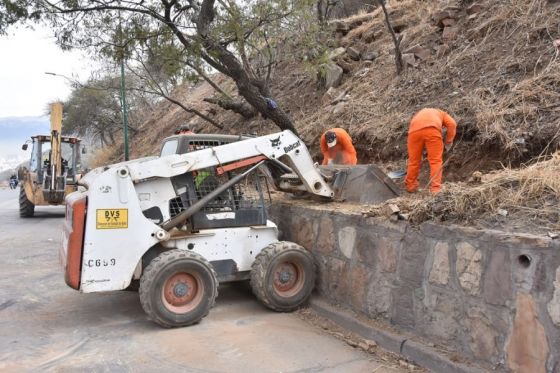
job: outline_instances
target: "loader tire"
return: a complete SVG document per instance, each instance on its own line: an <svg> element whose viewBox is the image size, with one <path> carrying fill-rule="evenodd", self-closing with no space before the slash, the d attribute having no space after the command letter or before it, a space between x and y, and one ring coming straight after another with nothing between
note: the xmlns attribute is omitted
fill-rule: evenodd
<svg viewBox="0 0 560 373"><path fill-rule="evenodd" d="M315 263L311 254L301 246L291 242L281 241L269 245L257 255L253 264L250 276L251 287L256 297L267 307L275 311L288 312L295 310L307 302L315 285L316 271Z"/></svg>
<svg viewBox="0 0 560 373"><path fill-rule="evenodd" d="M30 201L29 201L27 197L24 188L22 187L24 186L20 187L19 204L19 209L20 217L31 217L34 215L34 211L35 205Z"/></svg>
<svg viewBox="0 0 560 373"><path fill-rule="evenodd" d="M142 307L150 319L162 326L167 328L185 326L197 323L208 314L210 309L214 306L218 291L218 283L217 276L211 264L202 256L193 252L175 249L162 253L152 260L145 269L140 280L139 296Z"/></svg>

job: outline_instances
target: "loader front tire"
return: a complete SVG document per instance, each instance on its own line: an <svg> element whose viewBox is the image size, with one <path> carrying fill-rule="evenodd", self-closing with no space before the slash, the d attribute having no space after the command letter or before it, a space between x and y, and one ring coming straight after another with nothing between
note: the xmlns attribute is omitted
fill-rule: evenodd
<svg viewBox="0 0 560 373"><path fill-rule="evenodd" d="M35 205L30 201L28 199L24 189L22 185L20 188L19 203L19 209L20 217L31 217L34 215L34 211Z"/></svg>
<svg viewBox="0 0 560 373"><path fill-rule="evenodd" d="M256 257L251 269L250 281L253 292L260 302L270 309L281 312L289 312L298 308L307 302L315 285L316 267L312 255L301 246L291 242L280 241L269 245L260 252Z"/></svg>
<svg viewBox="0 0 560 373"><path fill-rule="evenodd" d="M218 282L216 274L211 264L202 256L193 252L175 249L162 253L152 260L149 265L145 268L140 281L139 295L142 307L150 319L162 326L167 328L191 325L197 323L208 314L210 309L214 306L218 291Z"/></svg>

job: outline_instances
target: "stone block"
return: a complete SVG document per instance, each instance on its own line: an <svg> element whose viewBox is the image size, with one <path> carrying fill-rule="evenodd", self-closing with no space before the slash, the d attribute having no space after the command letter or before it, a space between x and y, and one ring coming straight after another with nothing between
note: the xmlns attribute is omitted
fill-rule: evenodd
<svg viewBox="0 0 560 373"><path fill-rule="evenodd" d="M396 239L392 240L389 238L384 237L380 237L377 241L377 255L380 269L385 272L395 272L397 267L398 249L399 243Z"/></svg>
<svg viewBox="0 0 560 373"><path fill-rule="evenodd" d="M435 305L433 309L424 311L424 320L422 328L427 335L433 336L447 341L456 339L459 332L459 325L458 321L462 318L461 302L458 298L452 295L444 294L437 294L435 297Z"/></svg>
<svg viewBox="0 0 560 373"><path fill-rule="evenodd" d="M309 219L296 215L292 220L290 231L291 240L301 245L310 251L314 251L317 238L318 224L315 219Z"/></svg>
<svg viewBox="0 0 560 373"><path fill-rule="evenodd" d="M331 87L337 87L342 83L343 69L339 66L335 64L331 63L323 65L324 85L327 89Z"/></svg>
<svg viewBox="0 0 560 373"><path fill-rule="evenodd" d="M492 327L492 323L483 313L476 310L469 310L468 315L465 321L465 324L468 329L469 337L469 346L475 357L490 362L496 362L498 353L496 343L498 335L497 331Z"/></svg>
<svg viewBox="0 0 560 373"><path fill-rule="evenodd" d="M410 232L404 239L398 263L398 275L401 280L414 289L422 286L424 275L425 261L429 250L428 249L434 242L419 234Z"/></svg>
<svg viewBox="0 0 560 373"><path fill-rule="evenodd" d="M403 328L410 329L414 328L415 324L414 310L413 291L410 287L401 287L392 289L391 296L392 303L391 308L391 323Z"/></svg>
<svg viewBox="0 0 560 373"><path fill-rule="evenodd" d="M339 47L333 50L328 53L328 58L332 60L336 59L341 56L345 54L346 51L344 47Z"/></svg>
<svg viewBox="0 0 560 373"><path fill-rule="evenodd" d="M482 256L481 251L470 244L466 242L460 242L457 246L457 256L456 267L457 275L461 287L471 295L478 295L480 290L480 283L482 271Z"/></svg>
<svg viewBox="0 0 560 373"><path fill-rule="evenodd" d="M361 60L360 59L361 54L360 52L357 48L353 47L348 47L347 49L346 47L346 52L351 59L355 61Z"/></svg>
<svg viewBox="0 0 560 373"><path fill-rule="evenodd" d="M450 18L446 18L441 21L441 24L445 27L453 26L456 25L457 21L454 19Z"/></svg>
<svg viewBox="0 0 560 373"><path fill-rule="evenodd" d="M457 19L458 17L458 13L455 9L451 9L447 8L446 9L440 10L432 14L432 19L435 24L440 27L443 27L443 20L448 19Z"/></svg>
<svg viewBox="0 0 560 373"><path fill-rule="evenodd" d="M334 225L332 219L328 216L323 216L319 222L318 232L315 249L318 252L324 255L329 255L333 253L335 249L336 245L336 237L334 231Z"/></svg>
<svg viewBox="0 0 560 373"><path fill-rule="evenodd" d="M352 71L353 69L353 65L345 60L341 59L342 60L337 61L337 65L341 67L344 73L348 73Z"/></svg>
<svg viewBox="0 0 560 373"><path fill-rule="evenodd" d="M472 15L481 12L483 9L482 5L477 3L473 3L475 4L472 4L468 7L467 7L466 11L468 15Z"/></svg>
<svg viewBox="0 0 560 373"><path fill-rule="evenodd" d="M402 56L403 63L405 66L410 65L408 66L416 67L418 66L418 62L417 62L415 57L414 54L410 53L403 53Z"/></svg>
<svg viewBox="0 0 560 373"><path fill-rule="evenodd" d="M369 282L369 277L368 268L358 263L357 263L350 267L349 282L349 293L350 303L353 309L361 312L366 313L367 309L365 301L366 296L367 286Z"/></svg>
<svg viewBox="0 0 560 373"><path fill-rule="evenodd" d="M391 295L392 287L387 277L379 273L372 273L371 280L367 285L368 287L366 297L366 312L371 318L383 317L387 317L391 307L392 300Z"/></svg>
<svg viewBox="0 0 560 373"><path fill-rule="evenodd" d="M350 259L352 256L355 244L356 238L356 228L349 226L339 229L338 236L338 242L339 248L341 252L346 258Z"/></svg>
<svg viewBox="0 0 560 373"><path fill-rule="evenodd" d="M442 38L445 43L449 43L457 39L459 34L459 28L456 26L446 26L443 31Z"/></svg>
<svg viewBox="0 0 560 373"><path fill-rule="evenodd" d="M507 364L511 371L516 372L546 373L546 363L549 351L549 347L546 334L543 326L538 318L536 306L533 298L530 294L518 293L516 301L516 311L513 324L513 327L506 346L507 360Z"/></svg>
<svg viewBox="0 0 560 373"><path fill-rule="evenodd" d="M365 52L362 57L364 61L373 61L379 57L379 53L375 51L367 51L369 52Z"/></svg>
<svg viewBox="0 0 560 373"><path fill-rule="evenodd" d="M329 292L327 295L328 298L337 302L346 303L348 299L349 286L348 275L348 265L347 261L334 258L328 258L328 286Z"/></svg>
<svg viewBox="0 0 560 373"><path fill-rule="evenodd" d="M553 281L554 289L553 296L550 302L548 303L547 308L549 314L552 320L555 325L560 326L560 266L556 270L556 275L554 283Z"/></svg>
<svg viewBox="0 0 560 373"><path fill-rule="evenodd" d="M405 52L406 53L411 53L413 54L421 60L426 60L430 58L431 56L431 51L430 49L417 44L412 47L408 48Z"/></svg>
<svg viewBox="0 0 560 373"><path fill-rule="evenodd" d="M376 248L376 242L379 238L378 236L369 232L365 230L361 230L357 232L355 249L354 251L358 260L367 265L371 267L374 267L377 261Z"/></svg>
<svg viewBox="0 0 560 373"><path fill-rule="evenodd" d="M429 276L429 282L440 285L447 285L449 278L450 269L449 258L449 245L445 242L437 242L433 250L433 261Z"/></svg>
<svg viewBox="0 0 560 373"><path fill-rule="evenodd" d="M497 250L492 251L490 261L485 273L485 277L483 289L483 296L485 301L490 304L497 305L505 305L508 301L512 300L512 289L511 266L508 253L504 250Z"/></svg>

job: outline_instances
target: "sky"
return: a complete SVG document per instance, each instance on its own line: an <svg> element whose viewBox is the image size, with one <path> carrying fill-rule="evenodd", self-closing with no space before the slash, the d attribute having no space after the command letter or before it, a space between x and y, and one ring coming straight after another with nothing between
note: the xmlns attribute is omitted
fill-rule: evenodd
<svg viewBox="0 0 560 373"><path fill-rule="evenodd" d="M46 27L34 26L34 30L23 27L9 29L7 35L0 35L0 171L10 168L14 168L24 160L29 158L29 153L21 150L21 144L32 135L49 132L48 105L51 101L64 100L70 95L71 85L67 79L59 76L46 75L45 72L51 72L84 82L88 79L95 66L82 51L63 52L56 44L52 33Z"/></svg>
<svg viewBox="0 0 560 373"><path fill-rule="evenodd" d="M10 29L8 35L0 35L0 118L7 117L31 117L45 115L48 103L55 100L63 100L67 98L71 90L69 80L59 76L46 75L45 72L51 72L84 82L89 77L94 67L93 63L88 60L83 52L78 51L64 52L55 43L55 39L47 28L39 26L34 26L34 30L22 27Z"/></svg>

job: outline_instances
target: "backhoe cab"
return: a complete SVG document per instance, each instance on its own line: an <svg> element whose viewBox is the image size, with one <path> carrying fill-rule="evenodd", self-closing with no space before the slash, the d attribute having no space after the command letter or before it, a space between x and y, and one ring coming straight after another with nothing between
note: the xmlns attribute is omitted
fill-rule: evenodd
<svg viewBox="0 0 560 373"><path fill-rule="evenodd" d="M77 183L82 173L80 139L73 137L61 136L62 116L62 103L56 103L51 105L51 135L35 135L22 146L22 150L28 150L30 142L32 146L31 149L30 160L27 167L21 167L18 171L18 177L21 182L19 204L21 217L30 217L34 215L35 205L63 205L65 196L77 189Z"/></svg>

